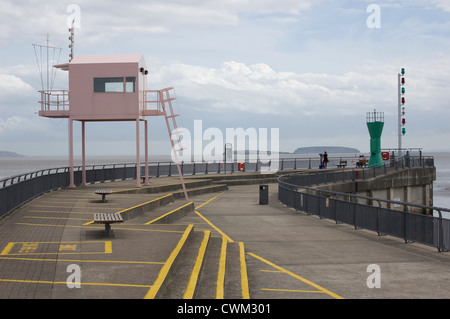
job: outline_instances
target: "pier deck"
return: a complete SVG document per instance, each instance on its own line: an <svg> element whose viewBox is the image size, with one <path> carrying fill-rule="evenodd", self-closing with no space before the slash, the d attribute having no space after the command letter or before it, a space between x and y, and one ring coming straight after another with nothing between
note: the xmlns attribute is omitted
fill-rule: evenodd
<svg viewBox="0 0 450 319"><path fill-rule="evenodd" d="M244 264L241 258L241 275L245 275L248 286L239 291L243 298L260 299L352 299L367 298L371 299L420 298L450 299L449 253L436 251L436 249L386 236L321 219L285 208L277 201L277 183L269 183L269 205L259 205L259 184L234 185L223 191L214 189L213 193L196 192L190 199L196 208L180 216L174 221L161 221L168 213L180 210L188 204L184 199L177 199L138 214L134 211L139 207L152 204L178 191L167 189L163 192L131 194L121 191L134 189L134 181L110 182L106 187L113 191L106 203L100 203L95 192L99 184L51 192L39 197L24 205L0 221L0 299L38 298L42 299L89 298L133 298L137 299L153 297L164 268L170 267L170 260L183 238L191 233L200 232L206 236L197 236L199 245L209 237L208 249L214 246L217 238L223 238L238 254L244 252ZM92 223L94 213L115 213L134 209L123 223L114 227L114 236L110 238L104 235L104 226ZM373 277L369 265L379 265L381 288L368 288ZM175 177L152 179L151 186L176 184L180 180ZM206 296L192 294L193 298L217 298L216 292ZM81 269L81 278L76 277L77 266ZM209 276L205 274L197 282L208 280ZM69 288L68 283L80 288Z"/></svg>

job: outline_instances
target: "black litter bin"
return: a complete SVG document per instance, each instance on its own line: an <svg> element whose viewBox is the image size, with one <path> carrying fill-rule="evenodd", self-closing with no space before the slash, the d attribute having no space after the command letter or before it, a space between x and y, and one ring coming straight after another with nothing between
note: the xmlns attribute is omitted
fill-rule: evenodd
<svg viewBox="0 0 450 319"><path fill-rule="evenodd" d="M268 185L260 185L260 194L259 192L260 197L259 204L262 205L267 205L268 203Z"/></svg>

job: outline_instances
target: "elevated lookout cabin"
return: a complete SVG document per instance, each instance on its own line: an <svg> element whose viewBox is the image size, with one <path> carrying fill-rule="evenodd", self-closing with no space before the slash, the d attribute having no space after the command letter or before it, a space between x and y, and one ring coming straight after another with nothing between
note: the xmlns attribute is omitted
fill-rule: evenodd
<svg viewBox="0 0 450 319"><path fill-rule="evenodd" d="M69 90L40 90L41 96L39 116L54 118L69 118L69 149L70 187L75 187L73 175L73 121L80 121L82 125L82 185L86 185L85 158L85 122L106 121L136 121L136 135L137 187L141 187L140 166L139 124L142 120L145 124L145 184L148 185L148 133L147 116L164 116L175 156L176 156L173 134L177 132L176 118L179 114L173 114L172 101L176 98L172 87L159 90L146 90L148 72L143 55L139 54L128 54L124 55L77 55L68 63L56 65L54 67L68 72L69 84ZM180 168L179 173L184 189L184 185Z"/></svg>

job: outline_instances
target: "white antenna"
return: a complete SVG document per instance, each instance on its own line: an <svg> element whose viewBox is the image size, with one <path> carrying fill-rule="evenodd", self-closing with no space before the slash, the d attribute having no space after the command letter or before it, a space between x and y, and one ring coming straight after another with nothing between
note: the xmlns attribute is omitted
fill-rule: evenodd
<svg viewBox="0 0 450 319"><path fill-rule="evenodd" d="M56 70L50 66L50 58L53 63L58 64L62 48L52 45L49 40L49 35L47 32L45 44L33 44L36 59L38 67L40 73L42 90L46 89L47 92L53 88L54 81L56 74ZM46 88L44 88L44 79L43 81L44 74L43 69L45 64L46 70ZM44 54L46 61L44 62ZM45 52L42 51L45 49Z"/></svg>

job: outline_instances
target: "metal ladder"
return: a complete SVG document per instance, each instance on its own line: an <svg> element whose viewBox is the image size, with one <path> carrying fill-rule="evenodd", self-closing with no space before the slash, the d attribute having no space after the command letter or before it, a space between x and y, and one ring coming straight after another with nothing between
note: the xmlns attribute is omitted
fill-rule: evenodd
<svg viewBox="0 0 450 319"><path fill-rule="evenodd" d="M173 108L172 101L176 99L175 93L173 87L170 87L157 91L158 97L158 103L165 118L166 123L172 147L172 151L174 155L175 161L180 178L184 194L187 201L188 197L180 165L178 158L178 153L184 149L181 144L180 133L177 125L176 118L181 114L175 114ZM174 140L178 141L176 146ZM171 91L173 93L171 96Z"/></svg>

